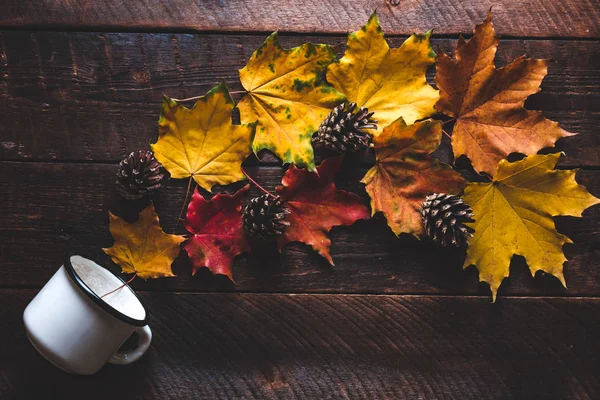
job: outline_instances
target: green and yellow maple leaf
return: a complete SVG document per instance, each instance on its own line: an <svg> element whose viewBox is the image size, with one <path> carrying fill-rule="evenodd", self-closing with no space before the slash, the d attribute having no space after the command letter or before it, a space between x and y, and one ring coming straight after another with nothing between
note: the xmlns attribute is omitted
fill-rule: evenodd
<svg viewBox="0 0 600 400"><path fill-rule="evenodd" d="M312 135L333 107L345 100L344 96L323 81L325 68L332 62L336 55L331 46L322 44L313 45L309 43L287 50L281 47L276 31L268 37L263 45L253 53L246 66L239 71L241 82L247 93L238 104L242 122L258 121L257 130L252 146L255 153L266 148L274 153L285 163L293 163L300 167L304 166L310 170L315 170L314 156L311 141Z"/></svg>
<svg viewBox="0 0 600 400"><path fill-rule="evenodd" d="M390 49L379 23L377 15L373 13L367 23L359 30L349 34L344 55L339 62L330 66L327 71L327 81L351 101L374 112L374 117L379 121L377 133L381 132L385 126L402 117L408 125L435 113L434 106L439 97L438 91L426 82L426 69L435 62L436 56L429 42L431 31L423 35L413 34L398 48Z"/></svg>
<svg viewBox="0 0 600 400"><path fill-rule="evenodd" d="M557 232L552 216L571 216L580 217L584 210L600 201L589 193L584 186L578 185L575 179L576 170L553 170L561 153L544 155L532 155L513 163L501 159L492 183L470 183L465 190L464 200L472 206L476 221L471 225L475 230L474 236L469 241L464 268L474 264L479 271L479 280L489 283L494 301L502 280L509 276L509 267L513 255L522 255L525 259L533 276L539 269L555 276L566 286L563 274L563 265L566 259L562 251L563 244L572 242L569 238Z"/></svg>
<svg viewBox="0 0 600 400"><path fill-rule="evenodd" d="M251 154L250 144L254 135L255 124L232 125L231 115L234 105L225 82L221 83L196 101L195 105L190 109L165 96L159 121L159 136L157 142L151 146L155 156L169 172L172 178L179 179L191 177L203 188L210 191L215 184L225 185L244 179L240 164Z"/></svg>

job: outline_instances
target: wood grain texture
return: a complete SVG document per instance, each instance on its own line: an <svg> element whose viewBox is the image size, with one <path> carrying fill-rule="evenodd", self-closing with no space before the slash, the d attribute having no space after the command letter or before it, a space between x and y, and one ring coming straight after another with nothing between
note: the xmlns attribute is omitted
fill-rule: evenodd
<svg viewBox="0 0 600 400"><path fill-rule="evenodd" d="M532 278L522 258L513 259L511 278L503 283L498 301L491 305L488 286L478 283L476 269L461 270L463 254L456 250L443 250L410 237L395 238L381 217L331 231L334 268L303 244L287 245L282 255L269 246L237 258L233 269L236 285L203 269L191 278L189 260L182 254L173 265L178 278L134 282L150 312L154 341L146 357L130 367L108 366L94 377L72 377L51 366L29 345L22 327L22 311L41 286L53 275L68 251L83 251L118 272L101 249L113 243L108 230L108 209L132 221L145 202L126 203L117 197L114 186L116 162L130 151L143 148L156 139L158 114L163 93L179 98L201 95L223 79L234 92L242 89L236 73L269 32L278 29L287 48L307 41L337 44L341 55L346 32L359 28L376 8L387 34L403 35L435 28L434 46L451 53L459 33L470 34L493 4L495 29L502 35L514 38L501 41L496 64L501 67L520 55L554 59L540 92L525 103L580 135L559 141L557 148L566 152L560 167L582 166L577 179L600 197L600 57L600 10L596 0L476 0L472 1L370 0L349 3L338 0L274 1L262 0L137 1L115 0L4 0L0 8L0 58L0 344L0 399L80 398L99 399L206 399L239 398L292 399L436 399L600 399L600 206L586 211L583 219L556 218L557 228L576 242L565 247L567 291L549 274ZM166 231L173 232L188 181L170 181L154 200ZM284 173L272 154L261 154L265 167L252 157L244 164L248 172L272 191ZM359 181L373 157L348 158L336 184L368 199ZM446 162L453 162L446 137L436 155ZM404 39L396 36L389 41L397 47ZM466 173L464 159L456 163Z"/></svg>
<svg viewBox="0 0 600 400"><path fill-rule="evenodd" d="M0 119L0 160L90 160L115 161L134 149L143 148L157 137L157 121L163 92L177 99L203 94L223 78L234 92L242 89L236 72L265 38L261 36L234 35L125 34L2 32L0 38ZM600 41L507 40L500 43L497 63L502 66L524 53L533 57L553 59L548 76L542 86L543 91L527 100L527 108L543 110L548 118L558 121L566 129L581 134L558 142L558 148L569 155L560 162L566 166L600 166L600 143L597 139L597 128L600 124L600 71L595 66L599 63ZM344 37L283 37L283 46L295 46L306 40L336 44L344 43ZM449 53L455 46L456 40L436 39L433 43ZM398 46L404 39L394 38L391 45ZM434 70L428 72L428 79L433 82Z"/></svg>
<svg viewBox="0 0 600 400"><path fill-rule="evenodd" d="M268 31L345 33L359 28L376 9L385 31L391 34L409 34L416 30L422 32L433 28L437 33L446 34L471 33L475 24L480 23L493 5L495 26L499 33L504 35L542 37L599 37L600 31L597 22L600 18L600 13L595 0L475 0L466 2L447 0L424 1L414 0L364 0L351 3L341 0L272 1L266 0L203 0L192 2L182 0L156 1L98 0L46 0L31 2L5 0L0 7L0 28L13 28L32 27L44 29L77 30L148 31L182 30L191 31L226 31L263 32Z"/></svg>
<svg viewBox="0 0 600 400"><path fill-rule="evenodd" d="M39 356L28 342L22 329L21 313L36 291L29 290L0 290L0 338L3 344L0 360L0 397L9 399L72 398L84 395L90 399L219 399L223 398L308 399L431 399L438 398L483 399L594 399L600 396L598 365L600 325L600 299L502 299L491 305L488 298L339 295L176 294L141 293L150 314L154 338L148 353L137 363L127 367L108 366L93 377L75 377L61 372Z"/></svg>
<svg viewBox="0 0 600 400"><path fill-rule="evenodd" d="M236 285L232 285L225 277L214 277L205 268L192 278L189 260L183 255L176 261L174 269L179 277L145 282L134 280L134 287L149 290L274 292L301 292L445 294L489 294L488 286L478 283L476 269L461 270L462 251L445 250L407 236L397 239L380 216L370 221L360 221L351 227L334 228L332 232L332 254L336 267L331 267L308 246L295 244L286 247L282 256L272 246L236 258L233 269ZM119 199L114 187L116 164L0 162L0 236L0 268L3 272L0 287L40 287L61 264L64 254L76 250L87 252L103 263L111 264L100 248L113 244L108 228L108 209L133 221L144 202L129 203ZM539 274L533 280L521 257L514 261L511 278L502 285L500 295L554 295L565 296L600 295L600 247L597 239L600 225L600 205L585 211L583 219L566 217L557 219L558 230L573 239L575 244L564 247L569 261L565 266L565 274L569 289L565 290L555 278ZM162 225L167 232L173 232L186 189L187 180L170 180L154 199ZM338 187L358 193L368 203L364 186L358 182L367 169L352 165L352 160L347 160L337 181ZM284 170L280 167L246 167L247 171L271 191L279 184ZM587 186L591 193L600 196L600 171L579 171L578 181ZM252 188L251 197L260 194L256 188ZM178 232L185 233L180 225Z"/></svg>

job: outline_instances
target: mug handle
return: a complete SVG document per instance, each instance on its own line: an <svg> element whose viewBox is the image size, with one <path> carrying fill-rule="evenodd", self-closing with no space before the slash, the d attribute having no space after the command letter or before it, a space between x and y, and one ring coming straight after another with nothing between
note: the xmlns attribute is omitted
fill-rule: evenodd
<svg viewBox="0 0 600 400"><path fill-rule="evenodd" d="M138 327L133 331L139 335L138 344L134 349L127 351L122 352L118 350L115 354L112 355L108 362L112 364L120 365L124 365L132 363L136 361L142 357L149 347L152 339L152 332L149 326L147 325L142 327Z"/></svg>

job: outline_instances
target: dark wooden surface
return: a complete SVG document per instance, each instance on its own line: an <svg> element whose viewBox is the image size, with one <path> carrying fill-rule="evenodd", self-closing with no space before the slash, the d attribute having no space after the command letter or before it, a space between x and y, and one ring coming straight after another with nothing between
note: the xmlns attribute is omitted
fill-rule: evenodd
<svg viewBox="0 0 600 400"><path fill-rule="evenodd" d="M596 0L478 0L464 1L442 0L431 1L411 0L364 0L352 2L341 0L274 1L266 0L202 0L198 1L174 0L139 1L79 0L42 0L34 1L5 0L0 7L0 25L11 28L69 29L127 31L230 31L259 32L279 30L283 32L312 32L345 33L358 28L376 9L389 34L409 34L416 30L424 31L433 28L440 34L471 33L474 25L482 21L491 6L496 13L495 21L500 34L521 37L597 37L600 33L598 23L600 12Z"/></svg>
<svg viewBox="0 0 600 400"><path fill-rule="evenodd" d="M395 238L381 217L332 231L333 268L304 245L289 245L281 255L271 248L237 257L234 267L235 285L204 270L191 277L189 261L182 255L173 266L178 278L133 283L150 309L155 339L147 355L139 363L126 367L107 366L95 377L68 376L47 364L26 341L21 320L22 309L60 265L65 251L78 250L88 252L117 271L100 249L111 244L107 210L132 218L145 204L120 201L114 190L115 165L123 155L155 140L162 93L180 98L202 94L224 78L232 90L240 90L237 71L270 30L279 29L286 47L307 41L344 44L344 33L358 28L376 7L392 44L397 46L409 32L435 28L433 44L451 52L459 33L469 34L493 4L495 27L506 39L501 41L496 64L503 65L521 54L554 60L540 92L525 103L580 135L559 141L558 149L566 152L560 168L581 167L577 179L600 197L600 48L599 9L595 1L396 1L392 0L276 2L261 0L226 1L25 1L7 0L0 4L0 344L0 398L138 398L142 399L237 398L318 398L596 399L600 397L600 227L600 206L587 210L582 218L556 218L557 228L576 242L564 248L569 261L565 264L566 290L551 276L531 276L522 258L516 258L495 304L490 304L489 289L478 282L476 269L461 270L462 252L440 249L408 237ZM187 182L171 180L154 200L165 230L173 231ZM244 163L248 172L271 190L278 184L284 170L273 156L261 153L262 164L254 156ZM374 158L370 155L347 160L337 184L366 198L360 179ZM436 156L452 161L446 139ZM458 166L469 177L468 165L459 159Z"/></svg>
<svg viewBox="0 0 600 400"><path fill-rule="evenodd" d="M600 396L597 380L600 347L597 335L600 300L591 298L563 299L507 298L492 307L487 297L441 296L240 294L142 293L143 300L153 312L152 325L155 333L152 346L142 361L125 368L107 367L94 377L69 376L46 363L28 343L21 326L21 312L36 290L0 290L0 325L3 329L3 338L12 344L4 347L0 363L0 391L35 398L89 398L164 399L217 398L384 399L453 398L594 399Z"/></svg>
<svg viewBox="0 0 600 400"><path fill-rule="evenodd" d="M182 34L26 32L0 32L0 74L3 78L1 86L6 94L0 100L3 111L4 130L0 150L0 160L74 160L117 161L132 149L139 148L156 139L157 108L164 94L177 98L185 98L206 92L224 78L232 91L242 90L237 71L243 67L251 54L264 40L264 35ZM572 166L600 166L600 144L596 129L600 124L600 41L530 40L503 40L498 51L498 65L504 65L523 54L533 57L552 59L549 75L542 84L543 91L528 99L527 106L533 109L543 109L548 117L558 120L566 129L581 134L558 142L568 155L560 164ZM339 36L283 36L282 43L286 46L295 46L307 40L332 44L345 44L345 37ZM455 45L455 39L433 39L433 45L449 52ZM389 41L397 47L405 39L394 38ZM435 72L432 68L427 76L432 84Z"/></svg>
<svg viewBox="0 0 600 400"><path fill-rule="evenodd" d="M149 290L206 291L214 290L272 292L310 292L427 294L488 294L489 288L478 283L476 270L461 271L463 252L436 248L410 237L396 238L381 217L368 221L361 221L349 228L334 228L332 235L332 254L336 267L329 267L327 262L305 245L293 244L286 247L281 257L274 248L266 253L258 251L237 258L234 269L235 287L224 277L213 278L208 271L201 271L198 276L190 276L191 267L184 254L177 260L175 268L180 277L173 279L132 282L135 288ZM91 163L0 162L0 196L3 208L10 212L2 218L7 227L1 233L0 247L3 258L3 277L0 287L15 287L42 286L54 272L54 265L69 248L80 249L102 260L109 260L99 248L111 246L112 239L106 227L108 208L127 216L134 215L141 206L126 207L114 190L114 165ZM576 242L565 248L570 260L564 270L570 289L566 290L552 276L539 276L534 281L521 260L512 267L516 275L500 287L500 294L581 296L597 294L600 271L596 262L600 253L598 237L599 206L586 211L584 219L566 217L557 219L558 229ZM167 232L173 231L185 193L187 181L170 181L155 199L156 209ZM361 194L368 201L363 185L358 182L366 170L347 163L338 179L338 187ZM246 171L257 178L271 191L279 183L284 169L277 166L261 167L249 166ZM600 171L581 170L577 178L593 193L600 196ZM36 252L26 251L35 242ZM252 195L258 195L258 190L252 187Z"/></svg>

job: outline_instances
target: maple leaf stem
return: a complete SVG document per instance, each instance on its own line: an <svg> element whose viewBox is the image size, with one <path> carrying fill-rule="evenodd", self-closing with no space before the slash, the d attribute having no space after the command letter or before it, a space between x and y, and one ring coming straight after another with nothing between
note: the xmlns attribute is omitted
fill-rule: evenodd
<svg viewBox="0 0 600 400"><path fill-rule="evenodd" d="M274 198L276 198L278 197L274 195L268 191L264 188L248 175L246 171L242 168L241 169L242 172L246 177L251 182L258 188L265 193Z"/></svg>
<svg viewBox="0 0 600 400"><path fill-rule="evenodd" d="M190 191L191 187L192 179L193 179L191 175L188 182L188 184L187 189L185 197L181 210L175 226L175 231L177 228L179 223L182 219L182 215L183 215Z"/></svg>
<svg viewBox="0 0 600 400"><path fill-rule="evenodd" d="M172 98L173 101L180 102L185 102L197 100L204 96L205 95L199 95L201 96L197 96L181 99ZM248 93L244 90L240 91L230 91L229 93L230 95L243 94Z"/></svg>
<svg viewBox="0 0 600 400"><path fill-rule="evenodd" d="M449 133L442 129L442 131L444 134L445 135L449 138L451 139L452 137Z"/></svg>
<svg viewBox="0 0 600 400"><path fill-rule="evenodd" d="M451 123L456 121L456 118L452 118L452 119L446 121L441 124L443 125L447 125L445 124Z"/></svg>
<svg viewBox="0 0 600 400"><path fill-rule="evenodd" d="M134 280L137 275L138 274L134 274L129 280L122 285L115 289L99 297L101 298L101 299L123 288Z"/></svg>

